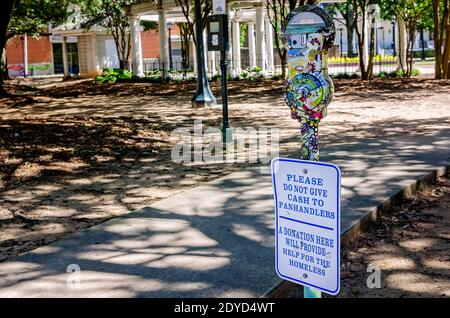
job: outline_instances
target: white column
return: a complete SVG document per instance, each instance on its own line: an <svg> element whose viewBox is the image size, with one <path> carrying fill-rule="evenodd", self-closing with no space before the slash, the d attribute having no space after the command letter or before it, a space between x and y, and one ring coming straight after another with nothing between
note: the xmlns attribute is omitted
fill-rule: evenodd
<svg viewBox="0 0 450 318"><path fill-rule="evenodd" d="M92 58L91 68L89 72L90 75L98 75L100 71L99 62L99 60L97 54L97 39L95 34L92 34L91 36Z"/></svg>
<svg viewBox="0 0 450 318"><path fill-rule="evenodd" d="M266 59L265 51L266 51L265 47L264 30L264 8L261 6L255 7L256 15L256 62L257 66L261 68L263 72L265 71Z"/></svg>
<svg viewBox="0 0 450 318"><path fill-rule="evenodd" d="M369 56L370 34L370 23L371 25L370 16L367 9L364 17L364 29L363 31L365 35L364 41L363 54L363 59L365 67L367 68L368 64Z"/></svg>
<svg viewBox="0 0 450 318"><path fill-rule="evenodd" d="M190 41L190 56L193 62L193 70L194 74L197 74L197 63L196 59L197 59L196 51L196 47L194 43L194 41Z"/></svg>
<svg viewBox="0 0 450 318"><path fill-rule="evenodd" d="M232 29L233 34L232 38L233 44L233 71L234 75L239 75L241 71L241 64L240 43L240 25L239 21L235 20L233 22L233 31Z"/></svg>
<svg viewBox="0 0 450 318"><path fill-rule="evenodd" d="M209 64L210 62L209 67L210 76L213 77L215 74L216 76L216 60L215 51L210 51L208 52Z"/></svg>
<svg viewBox="0 0 450 318"><path fill-rule="evenodd" d="M265 29L266 41L267 61L267 67L269 72L273 72L274 71L274 67L273 42L273 29L269 19L265 19Z"/></svg>
<svg viewBox="0 0 450 318"><path fill-rule="evenodd" d="M233 68L233 55L232 50L233 48L232 41L229 41L229 49L227 52L227 57L228 61L227 68L227 74L230 74ZM231 17L231 1L227 1L227 13L229 20ZM231 23L228 23L228 31L229 39L232 35L232 32Z"/></svg>
<svg viewBox="0 0 450 318"><path fill-rule="evenodd" d="M163 9L158 10L158 11L158 29L160 49L160 67L163 71L162 77L165 79L168 78L168 71L170 66L168 44L167 28L166 11Z"/></svg>
<svg viewBox="0 0 450 318"><path fill-rule="evenodd" d="M66 36L62 36L62 56L63 68L64 78L68 77L69 73L68 72L68 64L67 45L67 38Z"/></svg>
<svg viewBox="0 0 450 318"><path fill-rule="evenodd" d="M24 76L25 78L28 74L28 39L27 34L24 34L24 42L23 46L24 54Z"/></svg>
<svg viewBox="0 0 450 318"><path fill-rule="evenodd" d="M254 26L254 22L248 22L248 39L249 59L249 64L251 69L253 69L256 65L256 58L255 43Z"/></svg>
<svg viewBox="0 0 450 318"><path fill-rule="evenodd" d="M134 76L142 77L144 76L143 69L142 53L141 40L140 29L139 16L133 15L135 16L130 16L130 30L132 54L132 72Z"/></svg>
<svg viewBox="0 0 450 318"><path fill-rule="evenodd" d="M65 79L68 75L69 77L69 69L67 65L67 36L66 38L63 34L62 38L63 56L63 63L64 77Z"/></svg>
<svg viewBox="0 0 450 318"><path fill-rule="evenodd" d="M204 60L205 70L206 74L208 74L210 70L208 62L209 62L210 57L208 53L207 44L207 34L206 27L203 31L203 42L204 56Z"/></svg>
<svg viewBox="0 0 450 318"><path fill-rule="evenodd" d="M215 54L215 74L219 74L221 73L220 62L221 57L219 56L222 54Z"/></svg>
<svg viewBox="0 0 450 318"><path fill-rule="evenodd" d="M397 69L401 70L401 64L405 70L407 67L407 35L405 23L402 19L398 19L398 30L397 34L398 40L396 41L398 58L397 61Z"/></svg>

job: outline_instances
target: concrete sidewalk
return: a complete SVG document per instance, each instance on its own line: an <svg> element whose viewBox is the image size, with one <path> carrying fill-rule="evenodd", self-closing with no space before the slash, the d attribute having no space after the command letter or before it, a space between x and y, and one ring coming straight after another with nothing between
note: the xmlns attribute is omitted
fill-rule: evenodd
<svg viewBox="0 0 450 318"><path fill-rule="evenodd" d="M55 243L35 250L13 260L0 263L0 297L260 297L281 281L274 271L274 224L273 199L270 174L261 173L261 168L254 168L247 171L237 172L158 202L141 211L137 211L67 237ZM349 134L338 140L329 139L323 151L321 160L338 164L342 171L342 232L347 231L365 215L385 200L427 173L450 163L450 125L445 121L433 130L418 133L411 131L391 130L382 135L370 134ZM76 274L66 273L70 264L81 267L80 285L66 283L76 278Z"/></svg>

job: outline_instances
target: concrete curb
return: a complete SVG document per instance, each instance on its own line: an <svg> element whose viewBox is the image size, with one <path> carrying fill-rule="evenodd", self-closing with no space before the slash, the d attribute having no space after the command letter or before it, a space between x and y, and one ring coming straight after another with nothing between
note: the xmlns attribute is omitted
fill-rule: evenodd
<svg viewBox="0 0 450 318"><path fill-rule="evenodd" d="M353 226L346 230L341 236L341 247L346 247L357 236L365 230L369 224L376 221L378 217L395 207L400 206L406 198L410 197L417 192L426 188L436 183L438 177L449 176L450 174L450 165L441 167L421 177L395 194L388 198L358 220ZM291 288L297 285L296 284L283 280L278 283L267 291L261 298L285 298L288 294Z"/></svg>

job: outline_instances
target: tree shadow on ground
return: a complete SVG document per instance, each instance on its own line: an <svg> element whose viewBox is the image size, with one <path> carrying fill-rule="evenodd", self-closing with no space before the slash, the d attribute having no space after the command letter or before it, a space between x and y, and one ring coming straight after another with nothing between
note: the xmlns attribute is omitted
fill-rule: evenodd
<svg viewBox="0 0 450 318"><path fill-rule="evenodd" d="M97 227L70 236L66 239L11 261L0 263L0 294L33 296L41 293L77 296L173 297L189 297L260 296L279 281L273 269L273 206L270 175L261 175L260 170L250 169L232 177L222 178L206 185L196 192L182 193L155 204L150 207L107 222ZM414 180L439 166L449 165L450 147L450 118L403 121L381 121L341 131L336 135L326 134L322 140L323 150L322 160L338 164L343 172L342 193L342 232L353 224L370 209ZM150 187L143 179L133 179L134 168L121 167L115 178L105 183L89 179L91 187L107 187L119 204L128 208L130 198L138 200L143 196L136 189ZM67 288L65 272L68 264L78 264L85 275L80 290ZM39 202L73 184L70 180L63 180L47 193L33 196L33 200ZM71 204L82 206L88 211L99 207L88 200L72 197ZM279 142L293 142L293 136ZM167 171L167 175L177 179L172 171ZM130 191L116 191L125 187Z"/></svg>

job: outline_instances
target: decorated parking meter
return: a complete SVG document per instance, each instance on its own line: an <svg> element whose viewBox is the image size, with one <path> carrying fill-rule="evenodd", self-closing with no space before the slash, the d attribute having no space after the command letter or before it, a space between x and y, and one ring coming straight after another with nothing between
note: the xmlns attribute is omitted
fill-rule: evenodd
<svg viewBox="0 0 450 318"><path fill-rule="evenodd" d="M284 22L282 30L283 35L282 40L287 51L288 76L285 82L284 98L291 111L291 118L299 120L301 127L301 159L319 161L319 142L318 127L320 120L326 116L328 106L332 99L333 93L333 83L327 72L326 57L327 50L333 45L335 33L334 24L331 17L320 6L306 5L291 11Z"/></svg>

